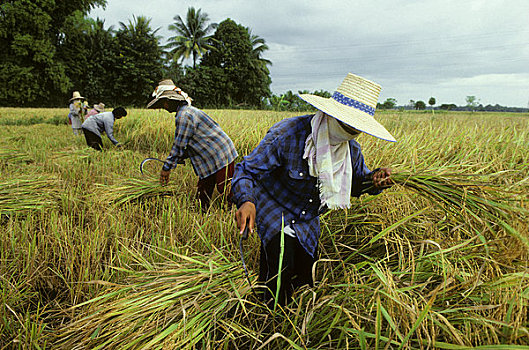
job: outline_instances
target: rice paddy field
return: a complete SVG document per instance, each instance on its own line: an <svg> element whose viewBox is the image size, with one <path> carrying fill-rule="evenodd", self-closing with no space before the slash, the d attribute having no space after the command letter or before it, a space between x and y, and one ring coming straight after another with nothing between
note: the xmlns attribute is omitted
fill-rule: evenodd
<svg viewBox="0 0 529 350"><path fill-rule="evenodd" d="M318 261L314 267L315 287L298 289L288 307L268 307L256 299L244 274L239 254L239 237L234 220L235 209L216 199L207 213L202 215L194 199L197 178L189 163L172 171L170 184L162 188L157 181L160 164L149 163L142 176L138 166L145 157L166 158L174 136L174 117L165 111L129 110L129 116L116 122L115 135L124 148L114 148L105 136L103 153L87 148L83 137L75 137L66 122L67 109L22 109L0 108L0 349L503 349L529 349L529 203L529 115L518 114L384 111L375 115L399 141L391 144L363 134L359 138L368 167L390 166L394 171L397 184L377 196L354 197L351 209L324 213ZM232 138L241 157L251 152L273 123L296 114L284 112L225 110L206 110ZM259 241L255 234L242 244L253 287L258 269Z"/></svg>

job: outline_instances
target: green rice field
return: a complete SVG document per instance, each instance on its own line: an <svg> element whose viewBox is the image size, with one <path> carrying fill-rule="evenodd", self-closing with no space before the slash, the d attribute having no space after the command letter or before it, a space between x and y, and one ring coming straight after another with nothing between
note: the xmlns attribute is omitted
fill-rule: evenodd
<svg viewBox="0 0 529 350"><path fill-rule="evenodd" d="M197 179L189 162L172 171L169 186L158 185L159 164L148 163L142 176L138 166L145 157L166 158L174 138L174 116L164 111L133 109L115 124L115 136L124 146L117 150L103 135L104 152L88 149L83 136L75 137L67 123L67 109L28 109L0 108L0 349L473 349L529 349L529 116L525 114L452 112L381 111L375 116L399 141L393 144L362 134L359 138L368 167L391 166L398 184L377 195L352 199L352 209L324 213L318 260L314 268L315 286L300 288L289 306L270 308L256 299L244 274L239 254L239 235L234 220L235 208L226 206L218 197L205 215L200 212L194 198ZM274 122L302 113L234 110L206 110L232 138L241 157L251 152ZM253 234L242 246L253 286L257 283L259 238Z"/></svg>

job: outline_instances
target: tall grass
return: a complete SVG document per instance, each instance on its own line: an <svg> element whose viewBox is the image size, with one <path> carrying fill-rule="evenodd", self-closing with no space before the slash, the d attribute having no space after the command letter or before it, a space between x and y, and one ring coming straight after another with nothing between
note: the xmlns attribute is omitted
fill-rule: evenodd
<svg viewBox="0 0 529 350"><path fill-rule="evenodd" d="M393 166L398 184L377 196L354 199L351 210L329 212L323 216L319 260L314 267L315 287L298 289L289 307L271 310L252 298L238 258L238 234L233 220L235 208L226 208L218 201L203 215L194 201L196 178L189 163L172 171L169 187L158 186L156 166L147 177L139 173L138 164L149 155L163 159L171 147L175 119L162 111L130 110L127 117L116 122L115 137L126 145L124 150L116 150L103 136L104 152L87 149L83 137L74 137L68 125L13 123L0 128L0 197L11 201L11 210L0 217L0 348L125 348L295 348L299 349L360 348L435 348L458 349L481 346L515 348L529 345L528 301L529 297L527 238L529 227L526 219L529 153L529 117L521 115L473 113L381 113L376 116L400 141L392 144L363 135L359 139L369 167ZM272 124L293 114L257 111L208 111L232 138L241 157L251 152ZM45 121L68 110L0 109L0 119L30 119L37 115ZM259 243L255 234L243 246L253 284L258 267ZM33 208L21 210L19 204L31 199ZM464 205L475 199L475 208Z"/></svg>

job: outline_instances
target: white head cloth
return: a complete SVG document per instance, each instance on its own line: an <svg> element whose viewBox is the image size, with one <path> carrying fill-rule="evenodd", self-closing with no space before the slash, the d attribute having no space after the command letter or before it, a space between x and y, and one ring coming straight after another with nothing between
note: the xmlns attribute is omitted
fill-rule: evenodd
<svg viewBox="0 0 529 350"><path fill-rule="evenodd" d="M152 94L152 97L158 98L162 97L162 94L166 91L173 91L177 93L182 96L189 106L190 104L191 106L192 99L182 90L174 85L158 85Z"/></svg>
<svg viewBox="0 0 529 350"><path fill-rule="evenodd" d="M353 173L349 143L348 141L353 139L358 135L353 135L349 133L342 128L336 119L318 111L311 120L312 133L306 139L303 158L308 161L310 175L319 178L320 198L322 205L327 205L329 209L350 208L350 196L352 184L352 177Z"/></svg>

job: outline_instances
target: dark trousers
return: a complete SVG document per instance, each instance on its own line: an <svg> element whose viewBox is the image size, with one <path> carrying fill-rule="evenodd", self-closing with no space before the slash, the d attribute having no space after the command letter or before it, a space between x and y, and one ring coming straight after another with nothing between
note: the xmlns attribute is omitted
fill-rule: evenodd
<svg viewBox="0 0 529 350"><path fill-rule="evenodd" d="M227 203L231 203L232 194L231 192L231 188L229 185L234 173L234 161L227 166L219 170L215 173L203 179L199 179L197 186L197 198L203 211L208 209L213 192L216 186L219 194L225 195L225 199Z"/></svg>
<svg viewBox="0 0 529 350"><path fill-rule="evenodd" d="M82 128L88 146L93 148L99 151L101 151L103 145L101 137L94 133L84 128Z"/></svg>
<svg viewBox="0 0 529 350"><path fill-rule="evenodd" d="M312 269L315 259L309 254L305 250L301 245L298 239L284 234L284 248L281 278L281 283L277 302L281 305L287 305L291 300L292 293L295 289L305 285L313 286ZM281 234L277 234L265 247L261 244L259 276L259 282L265 284L267 288L263 293L263 301L272 303L277 290L277 280L281 247ZM314 256L317 256L316 251Z"/></svg>

